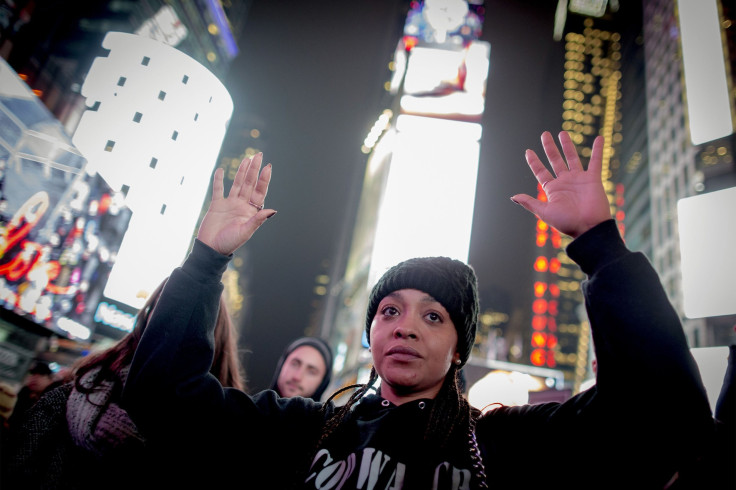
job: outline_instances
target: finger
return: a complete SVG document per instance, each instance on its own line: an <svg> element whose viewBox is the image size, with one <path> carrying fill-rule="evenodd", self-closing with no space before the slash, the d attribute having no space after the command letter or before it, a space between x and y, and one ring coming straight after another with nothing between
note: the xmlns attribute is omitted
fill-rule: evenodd
<svg viewBox="0 0 736 490"><path fill-rule="evenodd" d="M518 194L511 197L512 201L522 206L523 208L532 213L541 219L542 214L546 205L546 204L528 195L524 194Z"/></svg>
<svg viewBox="0 0 736 490"><path fill-rule="evenodd" d="M552 136L547 130L541 136L543 148L547 157L556 176L558 176L563 172L568 170L568 168L558 149Z"/></svg>
<svg viewBox="0 0 736 490"><path fill-rule="evenodd" d="M554 177L545 166L538 157L535 152L531 150L527 150L525 154L526 159L527 163L535 177L540 184L544 185L548 182L554 179Z"/></svg>
<svg viewBox="0 0 736 490"><path fill-rule="evenodd" d="M594 141L592 149L591 156L588 166L588 171L593 172L599 176L601 175L602 169L602 162L604 143L604 138L601 136L597 136Z"/></svg>
<svg viewBox="0 0 736 490"><path fill-rule="evenodd" d="M251 163L252 158L245 157L241 162L236 173L233 183L231 187L229 195L235 196L239 195L244 184L247 171Z"/></svg>
<svg viewBox="0 0 736 490"><path fill-rule="evenodd" d="M252 236L266 221L278 212L274 210L264 210L260 211L250 219L240 225L239 233L243 241L249 240Z"/></svg>
<svg viewBox="0 0 736 490"><path fill-rule="evenodd" d="M257 204L264 204L268 190L271 178L272 172L272 166L269 162L261 171L259 176L258 181L252 194L250 200Z"/></svg>
<svg viewBox="0 0 736 490"><path fill-rule="evenodd" d="M212 201L218 200L223 198L224 187L223 183L224 169L219 166L215 171L213 178L213 184Z"/></svg>
<svg viewBox="0 0 736 490"><path fill-rule="evenodd" d="M252 159L245 174L244 184L240 190L239 196L247 199L251 199L255 187L257 183L262 161L262 152L258 152Z"/></svg>
<svg viewBox="0 0 736 490"><path fill-rule="evenodd" d="M569 170L583 170L582 164L581 164L577 150L570 136L566 131L562 131L558 135Z"/></svg>

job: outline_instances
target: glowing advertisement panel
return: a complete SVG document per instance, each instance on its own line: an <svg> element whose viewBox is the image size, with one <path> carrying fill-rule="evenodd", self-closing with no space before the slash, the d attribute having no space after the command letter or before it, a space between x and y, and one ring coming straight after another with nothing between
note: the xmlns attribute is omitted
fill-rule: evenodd
<svg viewBox="0 0 736 490"><path fill-rule="evenodd" d="M403 113L437 115L459 119L479 120L484 111L485 103L485 93L489 69L490 43L475 41L464 47L453 49L445 49L426 47L416 47L412 49L408 61L404 83L404 94L401 98L401 108Z"/></svg>
<svg viewBox="0 0 736 490"><path fill-rule="evenodd" d="M736 290L733 284L736 277L736 256L733 251L736 241L736 187L734 187L678 200L677 204L680 247L684 311L687 317L696 318L736 314Z"/></svg>
<svg viewBox="0 0 736 490"><path fill-rule="evenodd" d="M97 177L86 173L86 160L75 146L60 124L6 62L0 63L0 303L5 309L43 326L64 337L86 339L91 336L93 328L92 315L117 253L117 249L130 217L119 195Z"/></svg>
<svg viewBox="0 0 736 490"><path fill-rule="evenodd" d="M104 293L110 302L101 314L111 318L119 317L116 304L139 309L150 294L171 271L182 263L190 247L219 153L233 110L233 102L224 85L202 65L180 51L159 41L121 32L108 32L102 43L108 54L95 59L82 87L87 108L72 139L89 161L89 165L114 189L126 194L126 202L133 214Z"/></svg>
<svg viewBox="0 0 736 490"><path fill-rule="evenodd" d="M682 55L691 141L696 145L729 135L733 132L732 105L728 87L724 54L724 45L718 11L717 0L679 0L677 4L680 27Z"/></svg>
<svg viewBox="0 0 736 490"><path fill-rule="evenodd" d="M369 277L369 288L386 269L407 258L422 256L446 256L467 262L470 242L480 148L481 124L407 115L400 115L397 120L395 144L385 189L379 211Z"/></svg>

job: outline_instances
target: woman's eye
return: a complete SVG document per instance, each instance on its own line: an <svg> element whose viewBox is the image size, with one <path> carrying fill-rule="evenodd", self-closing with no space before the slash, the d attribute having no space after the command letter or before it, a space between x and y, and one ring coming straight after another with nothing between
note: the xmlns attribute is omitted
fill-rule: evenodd
<svg viewBox="0 0 736 490"><path fill-rule="evenodd" d="M398 312L398 311L395 307L391 306L385 306L381 311L382 314L388 316L394 316L399 313Z"/></svg>
<svg viewBox="0 0 736 490"><path fill-rule="evenodd" d="M441 322L442 319L441 316L436 313L432 312L431 312L427 314L428 319L432 322Z"/></svg>

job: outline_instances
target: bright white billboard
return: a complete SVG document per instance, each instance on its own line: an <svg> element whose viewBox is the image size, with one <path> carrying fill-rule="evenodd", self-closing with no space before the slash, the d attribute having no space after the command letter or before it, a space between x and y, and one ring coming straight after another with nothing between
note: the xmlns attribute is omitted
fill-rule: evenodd
<svg viewBox="0 0 736 490"><path fill-rule="evenodd" d="M733 250L736 239L736 187L678 200L678 214L684 305L684 311L687 317L694 318L736 314L736 288L733 283L736 278L736 255Z"/></svg>

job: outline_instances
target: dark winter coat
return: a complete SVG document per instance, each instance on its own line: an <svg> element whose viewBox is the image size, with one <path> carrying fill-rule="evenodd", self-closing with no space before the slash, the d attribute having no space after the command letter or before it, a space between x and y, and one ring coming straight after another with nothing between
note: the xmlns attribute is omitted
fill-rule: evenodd
<svg viewBox="0 0 736 490"><path fill-rule="evenodd" d="M348 422L311 458L324 424L335 408L298 397L284 400L270 390L251 396L237 390L224 388L208 372L212 356L212 335L222 286L220 280L229 260L198 241L184 264L171 275L134 358L123 397L128 411L146 437L160 445L157 465L171 478L178 468L186 468L189 481L199 478L209 483L234 480L262 488L381 489L467 489L472 465L468 432L452 434L447 451L423 442L430 400L421 400L396 407L377 396L368 396L355 407ZM713 424L706 393L677 315L645 255L627 250L612 220L595 227L573 241L566 252L588 276L583 291L598 360L597 385L563 403L498 408L481 416L476 431L490 488L644 488L661 489L681 467L700 454Z"/></svg>

